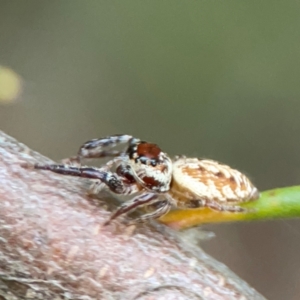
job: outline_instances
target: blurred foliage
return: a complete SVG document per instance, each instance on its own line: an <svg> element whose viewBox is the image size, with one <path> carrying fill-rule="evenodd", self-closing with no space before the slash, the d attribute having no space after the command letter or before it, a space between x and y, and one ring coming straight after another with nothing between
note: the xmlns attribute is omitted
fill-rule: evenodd
<svg viewBox="0 0 300 300"><path fill-rule="evenodd" d="M0 66L0 104L8 104L14 102L19 97L21 90L21 80L19 76L12 70L8 68Z"/></svg>

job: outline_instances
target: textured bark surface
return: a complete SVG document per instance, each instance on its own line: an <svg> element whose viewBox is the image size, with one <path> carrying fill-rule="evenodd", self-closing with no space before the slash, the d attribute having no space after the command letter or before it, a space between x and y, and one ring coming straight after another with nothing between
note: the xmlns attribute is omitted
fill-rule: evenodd
<svg viewBox="0 0 300 300"><path fill-rule="evenodd" d="M149 224L141 225L133 231L131 227L125 227L117 221L104 228L100 226L110 213L106 208L109 199L95 200L86 196L87 181L43 171L29 170L22 167L21 163L49 162L49 160L8 136L0 132L0 286L0 299L116 299L265 299L220 263L213 259L196 246L181 239L175 231L158 224Z"/></svg>

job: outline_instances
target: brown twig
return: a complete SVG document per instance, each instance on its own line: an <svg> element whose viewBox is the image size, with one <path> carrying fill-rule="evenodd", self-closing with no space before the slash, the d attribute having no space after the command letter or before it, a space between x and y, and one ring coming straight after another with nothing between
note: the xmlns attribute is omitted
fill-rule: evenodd
<svg viewBox="0 0 300 300"><path fill-rule="evenodd" d="M86 196L86 182L78 179L47 172L25 169L20 165L25 162L49 162L49 160L8 136L0 131L0 292L0 299L141 299L265 299L225 267L204 253L200 248L183 242L178 236L176 232L161 225L142 224L132 232L130 228L116 222L104 228L100 226L110 213L103 207L107 200L95 201Z"/></svg>

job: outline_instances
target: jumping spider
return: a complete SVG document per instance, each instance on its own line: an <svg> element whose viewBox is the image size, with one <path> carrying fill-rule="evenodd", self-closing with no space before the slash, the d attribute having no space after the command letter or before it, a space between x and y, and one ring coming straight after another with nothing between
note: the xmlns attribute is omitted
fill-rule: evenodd
<svg viewBox="0 0 300 300"><path fill-rule="evenodd" d="M105 223L106 226L114 219L123 214L132 212L136 209L144 206L152 208L152 211L134 220L134 222L142 222L149 219L159 218L165 214L173 207L188 209L189 208L208 207L214 210L232 212L242 212L247 211L238 204L259 198L259 192L245 175L230 167L211 160L192 158L187 158L183 156L177 156L173 160L155 144L146 142L129 135L114 135L103 138L90 140L81 146L77 155L69 160L80 165L66 164L33 165L35 169L49 170L61 174L88 178L96 180L91 188L91 192L96 194L106 185L113 193L127 195L137 194L134 198L123 203L110 217ZM81 166L81 160L91 158L102 158L105 157L115 157L100 168ZM120 144L126 144L126 148L121 151L112 149ZM114 166L115 172L110 171Z"/></svg>

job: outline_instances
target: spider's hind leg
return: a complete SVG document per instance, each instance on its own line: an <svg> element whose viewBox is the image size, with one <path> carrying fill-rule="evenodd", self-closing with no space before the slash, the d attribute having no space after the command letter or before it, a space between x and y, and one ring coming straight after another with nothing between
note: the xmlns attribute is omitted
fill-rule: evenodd
<svg viewBox="0 0 300 300"><path fill-rule="evenodd" d="M252 210L236 205L227 205L221 204L215 201L210 201L205 204L206 208L207 207L214 210L224 212L231 212L231 213L235 212L240 213L244 213L252 211Z"/></svg>
<svg viewBox="0 0 300 300"><path fill-rule="evenodd" d="M230 205L221 203L217 201L211 200L195 199L197 200L190 200L189 203L186 203L185 206L177 206L180 208L187 208L187 207L192 209L195 208L207 207L213 210L223 212L229 212L233 213L235 212L240 213L244 212L244 213L254 211L251 209L245 208L238 205Z"/></svg>

